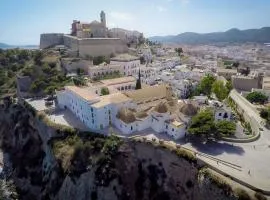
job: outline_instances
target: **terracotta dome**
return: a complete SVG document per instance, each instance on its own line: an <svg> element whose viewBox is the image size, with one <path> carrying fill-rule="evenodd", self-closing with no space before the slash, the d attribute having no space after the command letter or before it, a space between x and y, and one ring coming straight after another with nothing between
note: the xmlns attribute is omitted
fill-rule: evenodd
<svg viewBox="0 0 270 200"><path fill-rule="evenodd" d="M182 105L181 104L179 111L188 116L192 116L197 114L198 108L198 107L191 103L186 103Z"/></svg>
<svg viewBox="0 0 270 200"><path fill-rule="evenodd" d="M118 112L116 116L116 117L120 119L124 122L127 123L131 123L136 121L135 114L134 116L133 112L126 108L121 108Z"/></svg>
<svg viewBox="0 0 270 200"><path fill-rule="evenodd" d="M138 112L136 114L137 119L138 118L142 118L140 119L147 117L148 115L146 112L142 111Z"/></svg>
<svg viewBox="0 0 270 200"><path fill-rule="evenodd" d="M155 111L160 113L164 113L168 112L168 107L165 102L161 102L155 107Z"/></svg>

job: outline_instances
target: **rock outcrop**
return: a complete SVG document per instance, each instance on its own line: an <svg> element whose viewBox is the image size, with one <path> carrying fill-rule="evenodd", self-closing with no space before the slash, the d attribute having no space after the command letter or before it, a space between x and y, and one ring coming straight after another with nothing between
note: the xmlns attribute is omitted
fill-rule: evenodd
<svg viewBox="0 0 270 200"><path fill-rule="evenodd" d="M124 141L118 148L114 148L115 153L109 158L105 148L107 140L103 138L96 139L85 137L79 139L89 146L82 151L82 147L77 146L74 152L78 151L70 160L70 169L65 169L61 161L62 157L58 158L52 148L57 131L45 125L20 105L11 105L9 108L0 110L0 135L1 147L9 156L9 160L12 164L11 175L9 178L13 180L19 195L19 199L45 199L86 200L90 199L115 200L119 199L128 200L140 200L145 199L162 200L179 199L186 200L191 199L198 200L211 199L224 200L235 199L230 195L226 194L223 190L214 185L207 179L198 179L199 167L195 162L190 162L180 157L168 150L145 143L130 141ZM94 145L100 146L94 157L92 155ZM98 140L101 144L96 144ZM113 148L114 140L111 144Z"/></svg>

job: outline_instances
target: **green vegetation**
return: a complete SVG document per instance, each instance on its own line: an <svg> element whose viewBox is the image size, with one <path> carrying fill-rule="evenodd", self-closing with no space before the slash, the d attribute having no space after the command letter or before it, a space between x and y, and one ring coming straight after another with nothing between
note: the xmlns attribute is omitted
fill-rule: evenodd
<svg viewBox="0 0 270 200"><path fill-rule="evenodd" d="M30 92L42 94L53 94L55 89L61 89L65 85L71 82L71 78L66 78L64 73L58 70L56 62L58 58L57 53L58 52L54 52L46 50L42 51L38 50L32 51L28 50L16 49L11 49L7 50L0 50L0 96L6 94L15 94L16 88L16 75L25 76L29 76L32 82L29 93Z"/></svg>
<svg viewBox="0 0 270 200"><path fill-rule="evenodd" d="M196 95L204 94L205 95L209 96L211 95L212 87L213 84L216 80L216 78L212 75L209 74L205 76L200 82L197 87L195 91Z"/></svg>
<svg viewBox="0 0 270 200"><path fill-rule="evenodd" d="M119 71L114 71L114 72L102 75L98 77L94 77L93 80L94 81L102 80L111 79L118 78L122 77L122 76Z"/></svg>
<svg viewBox="0 0 270 200"><path fill-rule="evenodd" d="M231 122L223 120L215 122L214 119L214 113L209 109L200 112L192 118L191 123L188 129L188 132L193 135L203 137L207 139L211 137L217 138L221 136L230 136L234 134L236 129L236 124L233 122Z"/></svg>
<svg viewBox="0 0 270 200"><path fill-rule="evenodd" d="M180 46L179 48L175 48L175 51L178 55L179 57L183 52L183 50Z"/></svg>
<svg viewBox="0 0 270 200"><path fill-rule="evenodd" d="M265 104L268 100L268 96L267 96L264 94L260 92L255 91L250 93L246 96L246 99L252 103L254 103Z"/></svg>
<svg viewBox="0 0 270 200"><path fill-rule="evenodd" d="M35 112L39 120L43 121L46 125L53 128L59 133L64 133L72 135L72 134L76 133L76 130L73 128L69 126L59 124L52 121L51 121L43 111L36 112L34 109L35 108L32 108ZM28 105L30 105L29 103Z"/></svg>
<svg viewBox="0 0 270 200"><path fill-rule="evenodd" d="M269 125L270 123L270 107L268 107L266 108L261 110L260 112L260 116L264 119L266 120L267 125Z"/></svg>
<svg viewBox="0 0 270 200"><path fill-rule="evenodd" d="M225 85L229 93L233 88L233 86L231 81L227 81Z"/></svg>
<svg viewBox="0 0 270 200"><path fill-rule="evenodd" d="M252 200L252 199L249 195L245 190L240 188L236 188L234 191L235 196L239 199L237 200Z"/></svg>
<svg viewBox="0 0 270 200"><path fill-rule="evenodd" d="M227 98L228 94L229 94L229 90L228 89L224 83L224 82L220 80L216 80L212 85L212 91L216 96L219 101L222 101Z"/></svg>
<svg viewBox="0 0 270 200"><path fill-rule="evenodd" d="M26 50L16 49L12 49L4 50L0 49L0 96L7 94L11 94L11 95L15 94L16 88L16 80L15 75L21 72L26 65L31 62L31 60L34 54L32 51Z"/></svg>
<svg viewBox="0 0 270 200"><path fill-rule="evenodd" d="M206 138L207 138L215 132L214 116L212 111L208 109L200 112L192 118L191 123L188 129L188 132L194 135L198 136L202 136Z"/></svg>
<svg viewBox="0 0 270 200"><path fill-rule="evenodd" d="M185 159L191 163L193 163L197 162L197 159L193 152L180 148L177 148L175 151L176 155Z"/></svg>
<svg viewBox="0 0 270 200"><path fill-rule="evenodd" d="M248 98L246 99L252 103L256 103L263 104L267 102L268 100L268 96L260 92L255 92L257 91L253 92L252 92L248 94L246 98Z"/></svg>
<svg viewBox="0 0 270 200"><path fill-rule="evenodd" d="M106 87L102 87L101 90L101 95L103 96L104 95L108 95L110 93L108 88Z"/></svg>
<svg viewBox="0 0 270 200"><path fill-rule="evenodd" d="M107 186L110 182L110 181L116 177L117 173L114 167L114 156L116 156L118 152L118 149L122 143L122 140L118 137L114 135L108 136L110 137L105 137L99 134L89 133L85 133L82 138L77 135L71 135L64 139L55 140L52 142L52 146L53 152L55 156L60 163L65 173L75 176L79 176L80 174L85 172L89 170L94 165L97 167L95 172L96 176L96 181L95 181L97 185Z"/></svg>
<svg viewBox="0 0 270 200"><path fill-rule="evenodd" d="M141 84L140 71L139 72L139 78L137 79L135 89L137 90L142 88Z"/></svg>
<svg viewBox="0 0 270 200"><path fill-rule="evenodd" d="M232 189L231 185L225 180L220 176L219 176L210 170L206 168L202 168L199 172L199 175L202 175L207 178L218 187L222 189L224 189L224 190L227 194L231 194L233 192Z"/></svg>
<svg viewBox="0 0 270 200"><path fill-rule="evenodd" d="M74 85L79 86L85 86L86 84L86 82L83 77L77 76L79 77L72 77L72 78Z"/></svg>
<svg viewBox="0 0 270 200"><path fill-rule="evenodd" d="M231 60L224 60L223 63L225 66L232 66L234 62Z"/></svg>
<svg viewBox="0 0 270 200"><path fill-rule="evenodd" d="M76 71L78 76L84 75L84 73L85 73L83 69L79 68L78 67Z"/></svg>
<svg viewBox="0 0 270 200"><path fill-rule="evenodd" d="M267 200L267 199L262 193L258 192L255 193L255 198L258 200Z"/></svg>
<svg viewBox="0 0 270 200"><path fill-rule="evenodd" d="M105 62L105 63L109 64L110 62L110 58L109 58L105 56L96 56L98 57L93 57L93 64L95 65L99 65Z"/></svg>
<svg viewBox="0 0 270 200"><path fill-rule="evenodd" d="M215 95L219 101L222 101L228 97L229 93L233 88L232 84L230 81L226 82L226 84L221 80L217 80L215 79L217 78L210 74L209 74L202 78L202 79L197 86L191 95L191 96L204 94L210 97L212 93L215 94Z"/></svg>
<svg viewBox="0 0 270 200"><path fill-rule="evenodd" d="M217 133L221 134L223 136L229 136L234 135L234 134L236 130L236 124L233 122L228 121L224 120L216 122L215 126L216 128Z"/></svg>

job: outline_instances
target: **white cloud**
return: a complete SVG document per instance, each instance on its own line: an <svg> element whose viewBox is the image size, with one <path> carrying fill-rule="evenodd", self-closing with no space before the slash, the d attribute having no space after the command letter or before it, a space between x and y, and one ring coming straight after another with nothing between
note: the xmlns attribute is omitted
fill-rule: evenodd
<svg viewBox="0 0 270 200"><path fill-rule="evenodd" d="M109 14L111 18L118 20L125 20L125 21L134 19L134 16L133 15L129 13L119 12L110 12Z"/></svg>
<svg viewBox="0 0 270 200"><path fill-rule="evenodd" d="M160 12L164 12L167 11L167 8L166 8L162 6L157 6L157 10Z"/></svg>

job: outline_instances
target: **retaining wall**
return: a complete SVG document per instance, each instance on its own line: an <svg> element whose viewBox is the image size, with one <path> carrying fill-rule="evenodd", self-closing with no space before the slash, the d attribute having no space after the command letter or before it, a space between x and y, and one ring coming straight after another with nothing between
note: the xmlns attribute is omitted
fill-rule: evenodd
<svg viewBox="0 0 270 200"><path fill-rule="evenodd" d="M40 49L48 48L56 45L63 45L64 43L63 36L65 35L61 33L44 33L46 34L41 34L40 37Z"/></svg>

